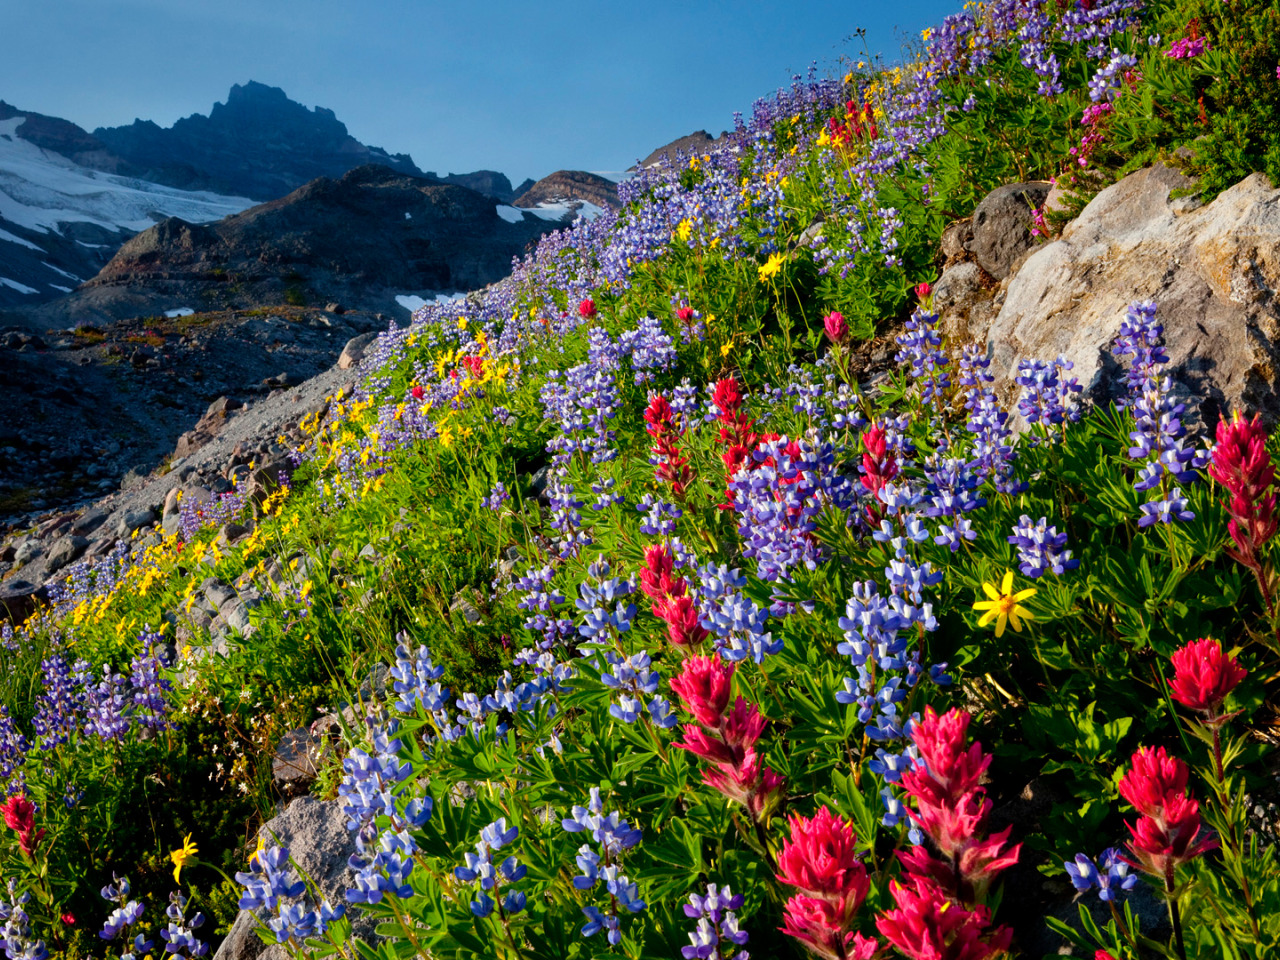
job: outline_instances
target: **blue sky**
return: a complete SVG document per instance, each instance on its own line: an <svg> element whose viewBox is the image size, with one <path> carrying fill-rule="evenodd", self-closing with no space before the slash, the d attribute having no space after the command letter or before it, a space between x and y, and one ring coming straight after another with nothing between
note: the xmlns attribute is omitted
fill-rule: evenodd
<svg viewBox="0 0 1280 960"><path fill-rule="evenodd" d="M443 173L488 168L505 172L515 182L563 168L618 171L667 141L701 128L715 134L731 125L734 110L750 111L750 105L817 61L821 71L836 71L840 57L863 58L862 43L851 35L865 27L870 51L897 60L902 41L962 6L960 0L737 2L532 2L446 3L387 0L0 0L0 98L23 109L64 117L90 130L148 118L163 125L224 100L231 85L251 79L282 88L298 102L332 108L358 140L411 155L419 167Z"/></svg>

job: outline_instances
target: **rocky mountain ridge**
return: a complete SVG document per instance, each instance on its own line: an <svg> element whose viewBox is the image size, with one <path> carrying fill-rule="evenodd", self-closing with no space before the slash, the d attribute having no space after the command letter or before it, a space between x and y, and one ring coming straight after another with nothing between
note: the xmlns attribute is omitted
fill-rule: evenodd
<svg viewBox="0 0 1280 960"><path fill-rule="evenodd" d="M281 198L206 225L174 217L146 229L125 243L100 273L60 300L29 311L29 322L38 329L85 321L102 323L178 310L238 310L339 301L376 312L395 312L397 295L474 290L508 274L511 262L559 221L525 217L516 222L499 216L494 202L470 189L409 176L378 164L351 170L340 179L320 178Z"/></svg>
<svg viewBox="0 0 1280 960"><path fill-rule="evenodd" d="M338 178L357 166L376 162L412 176L425 176L407 154L395 154L357 141L332 110L317 106L312 111L288 97L282 89L250 80L245 85L233 84L225 103L215 103L207 117L196 112L165 129L152 121L138 119L128 126L95 129L93 136L152 181L188 189L206 189L264 200L278 198L319 177Z"/></svg>

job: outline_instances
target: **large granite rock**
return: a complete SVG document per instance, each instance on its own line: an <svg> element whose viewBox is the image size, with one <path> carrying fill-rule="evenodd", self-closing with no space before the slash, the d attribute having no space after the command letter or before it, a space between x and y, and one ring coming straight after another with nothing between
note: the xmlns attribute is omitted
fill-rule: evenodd
<svg viewBox="0 0 1280 960"><path fill-rule="evenodd" d="M966 246L984 270L999 281L1011 273L1018 258L1033 247L1034 240L1031 234L1034 210L1043 204L1051 186L1048 182L1037 181L1004 185L991 192L976 206L971 223L972 237Z"/></svg>
<svg viewBox="0 0 1280 960"><path fill-rule="evenodd" d="M263 841L287 846L294 861L316 884L334 907L346 903L345 891L354 885L354 873L346 862L355 851L354 839L346 827L346 819L338 803L320 801L306 795L293 801L283 813L264 824L257 833ZM288 960L285 951L276 945L266 946L257 935L258 919L251 911L241 911L226 938L214 956L215 960ZM381 939L375 936L373 922L359 916L358 910L352 909L349 914L354 935L372 944Z"/></svg>
<svg viewBox="0 0 1280 960"><path fill-rule="evenodd" d="M1099 402L1120 395L1124 371L1110 350L1130 302L1156 300L1170 362L1167 368L1179 391L1198 399L1204 421L1212 423L1223 410L1260 411L1269 425L1280 421L1280 400L1275 389L1280 360L1280 326L1275 295L1280 285L1280 194L1261 173L1249 177L1205 205L1171 194L1191 182L1176 172L1159 165L1137 172L1100 193L1064 231L1061 238L1032 253L1007 282L998 313L986 331L971 327L970 333L989 342L992 373L1008 384L1022 359L1066 356L1089 397Z"/></svg>

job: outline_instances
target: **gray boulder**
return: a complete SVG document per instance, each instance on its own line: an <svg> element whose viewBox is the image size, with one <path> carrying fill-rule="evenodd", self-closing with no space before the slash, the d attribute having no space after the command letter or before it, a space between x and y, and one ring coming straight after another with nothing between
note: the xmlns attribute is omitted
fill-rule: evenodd
<svg viewBox="0 0 1280 960"><path fill-rule="evenodd" d="M1111 347L1130 302L1156 300L1175 391L1198 399L1202 418L1211 425L1224 410L1258 411L1270 426L1280 421L1276 379L1280 364L1280 321L1275 294L1280 287L1280 193L1259 173L1251 176L1203 206L1170 193L1191 184L1185 177L1159 164L1137 172L1100 193L1064 231L1061 239L1037 249L1008 281L1002 304L986 335L997 381L1011 382L1021 359L1066 357L1091 400L1104 401L1123 392L1124 369L1112 356Z"/></svg>
<svg viewBox="0 0 1280 960"><path fill-rule="evenodd" d="M366 348L377 338L377 333L366 333L355 337L348 341L343 350L337 363L339 369L348 369L360 363L364 356Z"/></svg>
<svg viewBox="0 0 1280 960"><path fill-rule="evenodd" d="M1019 257L1034 246L1034 239L1031 234L1033 211L1044 203L1051 186L1048 182L1028 182L1001 186L986 196L975 209L971 222L972 239L968 241L967 248L974 256L981 267L998 280L1008 276Z"/></svg>
<svg viewBox="0 0 1280 960"><path fill-rule="evenodd" d="M56 572L79 558L85 551L90 544L86 538L70 535L59 539L54 543L45 559L46 569L49 573Z"/></svg>
<svg viewBox="0 0 1280 960"><path fill-rule="evenodd" d="M346 818L337 802L324 802L305 795L293 801L283 813L264 824L259 830L259 837L267 842L287 846L294 861L318 886L330 903L335 906L346 903L345 891L354 886L354 873L346 862L355 851L353 835L346 829ZM278 946L265 946L254 932L259 921L250 911L241 911L225 941L214 956L214 960L285 960L286 953ZM372 944L381 940L374 933L374 923L359 915L358 908L350 908L353 934Z"/></svg>

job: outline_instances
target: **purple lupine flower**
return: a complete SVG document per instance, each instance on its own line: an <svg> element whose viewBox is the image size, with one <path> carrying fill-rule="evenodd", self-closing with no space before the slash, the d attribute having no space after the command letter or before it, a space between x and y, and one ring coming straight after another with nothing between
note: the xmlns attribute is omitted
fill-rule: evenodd
<svg viewBox="0 0 1280 960"><path fill-rule="evenodd" d="M674 534L677 520L683 516L683 511L678 505L663 500L652 493L646 493L636 506L637 511L645 515L641 522L640 529L645 535L664 538Z"/></svg>
<svg viewBox="0 0 1280 960"><path fill-rule="evenodd" d="M1073 363L1060 356L1055 361L1047 362L1031 359L1020 361L1015 381L1022 389L1017 408L1019 413L1031 424L1053 425L1060 424L1067 420L1074 422L1079 421L1080 413L1076 397L1082 389L1075 377L1064 377L1063 372L1073 368Z"/></svg>
<svg viewBox="0 0 1280 960"><path fill-rule="evenodd" d="M87 667L86 661L78 661L73 665L62 654L56 654L40 663L44 691L36 699L36 713L31 723L37 736L37 744L41 750L51 750L79 732L82 722L81 715L84 704L84 683Z"/></svg>
<svg viewBox="0 0 1280 960"><path fill-rule="evenodd" d="M173 683L161 675L161 671L168 667L167 656L163 649L163 640L160 634L144 630L138 638L142 645L142 652L132 660L130 681L133 689L134 716L139 724L154 731L168 730L172 726L166 716L171 708L170 697Z"/></svg>
<svg viewBox="0 0 1280 960"><path fill-rule="evenodd" d="M1100 899L1106 902L1122 902L1129 891L1135 887L1138 881L1138 875L1130 872L1130 866L1124 859L1120 850L1113 847L1102 852L1096 864L1083 854L1077 854L1073 861L1064 862L1064 866L1076 890L1083 893L1098 887Z"/></svg>
<svg viewBox="0 0 1280 960"><path fill-rule="evenodd" d="M610 643L618 636L629 631L636 612L636 606L625 599L634 592L634 585L630 580L617 577L610 577L611 569L607 562L601 560L592 564L588 569L591 580L585 580L579 584L579 598L575 602L575 606L584 613L584 621L577 631L587 642Z"/></svg>
<svg viewBox="0 0 1280 960"><path fill-rule="evenodd" d="M714 883L708 885L704 897L692 892L683 908L686 917L699 921L695 930L689 934L691 945L682 948L682 956L687 960L729 960L749 960L749 953L737 949L748 942L748 933L739 927L736 911L742 908L743 896L733 894L728 885L720 888Z"/></svg>
<svg viewBox="0 0 1280 960"><path fill-rule="evenodd" d="M770 615L741 591L748 581L739 571L713 561L698 569L699 582L695 595L701 626L715 636L715 646L722 659L733 662L749 658L759 665L767 657L780 653L784 645L782 637L775 639L766 629Z"/></svg>
<svg viewBox="0 0 1280 960"><path fill-rule="evenodd" d="M1055 527L1047 526L1047 518L1043 517L1035 524L1025 513L1013 528L1012 534L1006 538L1008 542L1017 546L1019 557L1019 569L1023 575L1035 579L1050 571L1059 576L1079 566L1079 559L1072 559L1072 551L1063 549L1068 539L1066 533L1058 533Z"/></svg>
<svg viewBox="0 0 1280 960"><path fill-rule="evenodd" d="M619 701L610 705L609 714L629 726L647 711L656 726L666 729L675 726L679 719L671 711L670 701L657 694L662 675L650 669L651 659L647 651L641 651L626 658L611 651L605 651L604 656L607 666L600 679L603 684L618 693Z"/></svg>
<svg viewBox="0 0 1280 960"><path fill-rule="evenodd" d="M489 495L481 500L481 505L487 509L496 512L506 503L510 500L510 494L505 486L504 482L499 481L494 483Z"/></svg>
<svg viewBox="0 0 1280 960"><path fill-rule="evenodd" d="M110 665L103 665L103 679L97 684L85 684L85 731L105 741L121 740L130 728L129 705L130 700L125 691L126 678L112 671Z"/></svg>
<svg viewBox="0 0 1280 960"><path fill-rule="evenodd" d="M1184 447L1186 432L1181 420L1186 405L1175 401L1170 378L1160 376L1158 368L1170 361L1161 343L1162 327L1156 320L1156 303L1148 301L1135 303L1130 306L1113 347L1116 357L1132 357L1127 378L1128 395L1123 405L1129 407L1136 426L1129 436L1135 443L1127 452L1132 460L1143 461L1134 484L1136 490L1151 493L1150 501L1143 505L1139 526L1145 527L1158 522L1186 521L1195 518L1179 488L1166 495L1169 476L1178 483L1193 483L1208 463L1209 453Z"/></svg>
<svg viewBox="0 0 1280 960"><path fill-rule="evenodd" d="M1137 66L1137 59L1131 55L1112 50L1110 60L1095 72L1088 82L1090 99L1095 102L1114 100L1122 86L1125 73Z"/></svg>
<svg viewBox="0 0 1280 960"><path fill-rule="evenodd" d="M25 774L23 770L30 744L17 728L6 706L0 704L0 778L3 782L5 795L11 795L25 791Z"/></svg>
<svg viewBox="0 0 1280 960"><path fill-rule="evenodd" d="M936 329L938 315L918 307L905 324L905 332L895 339L900 348L894 360L899 364L910 363L912 377L917 383L922 403L930 403L951 385L949 375L945 370L949 362L941 350L941 338Z"/></svg>

